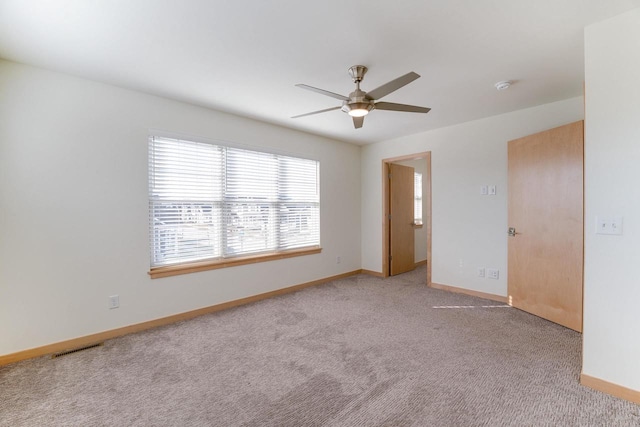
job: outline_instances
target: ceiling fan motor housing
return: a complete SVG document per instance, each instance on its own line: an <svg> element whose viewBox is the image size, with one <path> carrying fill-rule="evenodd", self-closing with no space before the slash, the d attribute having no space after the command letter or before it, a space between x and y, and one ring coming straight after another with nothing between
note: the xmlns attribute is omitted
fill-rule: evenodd
<svg viewBox="0 0 640 427"><path fill-rule="evenodd" d="M358 88L356 90L350 93L348 101L343 101L341 109L344 113L349 113L353 110L359 110L363 112L365 111L367 112L361 115L365 115L369 112L375 108L374 102L366 96L366 92L363 91ZM353 113L349 114L353 116Z"/></svg>

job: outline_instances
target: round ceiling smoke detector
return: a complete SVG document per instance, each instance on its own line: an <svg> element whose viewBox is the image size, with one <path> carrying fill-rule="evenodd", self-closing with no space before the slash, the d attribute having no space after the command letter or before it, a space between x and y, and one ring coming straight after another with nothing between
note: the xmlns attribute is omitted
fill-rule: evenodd
<svg viewBox="0 0 640 427"><path fill-rule="evenodd" d="M496 83L495 86L498 91L500 91L508 89L511 85L511 81L503 81Z"/></svg>

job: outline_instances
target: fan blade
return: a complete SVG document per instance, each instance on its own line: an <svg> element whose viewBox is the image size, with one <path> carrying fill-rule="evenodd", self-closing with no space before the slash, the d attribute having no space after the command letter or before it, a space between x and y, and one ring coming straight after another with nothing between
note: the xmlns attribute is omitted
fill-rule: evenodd
<svg viewBox="0 0 640 427"><path fill-rule="evenodd" d="M403 104L392 103L386 102L378 102L374 104L376 110L381 110L398 111L405 112L424 113L428 113L431 109L426 107L422 107Z"/></svg>
<svg viewBox="0 0 640 427"><path fill-rule="evenodd" d="M362 127L363 125L364 120L364 116L360 117L353 117L353 119L354 127L357 129Z"/></svg>
<svg viewBox="0 0 640 427"><path fill-rule="evenodd" d="M330 111L336 110L341 108L341 106L336 106L338 107L333 107L326 109L312 112L299 115L291 117L292 118L298 118L306 116L313 115Z"/></svg>
<svg viewBox="0 0 640 427"><path fill-rule="evenodd" d="M308 90L322 94L328 96L344 101L349 101L350 99L348 97L328 91L310 86L303 84L296 84L295 86Z"/></svg>
<svg viewBox="0 0 640 427"><path fill-rule="evenodd" d="M374 100L377 100L391 93L412 82L421 76L414 72L410 72L375 89L367 93L367 98Z"/></svg>

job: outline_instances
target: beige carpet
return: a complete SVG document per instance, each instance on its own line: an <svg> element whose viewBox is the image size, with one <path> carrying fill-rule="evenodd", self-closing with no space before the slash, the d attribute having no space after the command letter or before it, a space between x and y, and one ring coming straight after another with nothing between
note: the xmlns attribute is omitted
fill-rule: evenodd
<svg viewBox="0 0 640 427"><path fill-rule="evenodd" d="M427 288L424 284L424 268L386 280L361 275L319 286L285 296L106 342L104 346L54 359L40 358L0 368L0 426L640 426L640 406L579 386L581 335L512 308L495 307L498 303ZM437 308L433 307L472 306L464 308Z"/></svg>

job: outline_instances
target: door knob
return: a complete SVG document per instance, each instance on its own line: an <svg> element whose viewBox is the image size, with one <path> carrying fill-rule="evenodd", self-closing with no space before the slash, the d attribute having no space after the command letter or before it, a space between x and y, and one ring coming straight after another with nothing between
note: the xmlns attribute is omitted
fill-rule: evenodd
<svg viewBox="0 0 640 427"><path fill-rule="evenodd" d="M508 236L510 237L514 237L516 234L520 234L516 232L516 228L514 227L509 227L508 232Z"/></svg>

